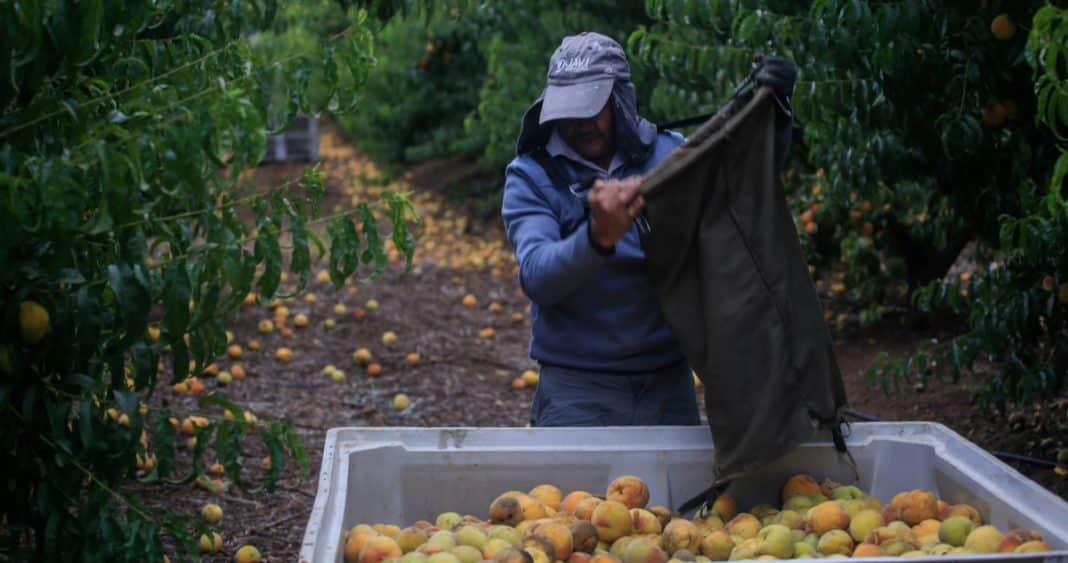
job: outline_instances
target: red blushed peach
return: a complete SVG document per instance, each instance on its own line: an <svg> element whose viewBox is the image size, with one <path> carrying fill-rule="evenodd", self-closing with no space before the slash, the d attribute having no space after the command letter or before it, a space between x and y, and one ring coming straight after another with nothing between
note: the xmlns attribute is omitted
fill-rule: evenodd
<svg viewBox="0 0 1068 563"><path fill-rule="evenodd" d="M608 500L618 502L624 505L628 508L644 508L649 500L649 491L645 483L639 477L631 475L625 475L614 479L609 486L605 498Z"/></svg>
<svg viewBox="0 0 1068 563"><path fill-rule="evenodd" d="M590 521L597 530L599 539L603 541L610 542L630 534L632 525L631 518L628 508L620 502L606 500L597 505L594 509Z"/></svg>

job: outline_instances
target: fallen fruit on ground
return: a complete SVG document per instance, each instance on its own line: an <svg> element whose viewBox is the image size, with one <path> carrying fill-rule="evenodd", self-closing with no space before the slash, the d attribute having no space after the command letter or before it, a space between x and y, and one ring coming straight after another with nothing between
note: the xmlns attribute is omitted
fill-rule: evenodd
<svg viewBox="0 0 1068 563"><path fill-rule="evenodd" d="M218 504L210 503L203 506L201 510L201 516L204 521L210 524L215 524L222 520L223 513L221 508Z"/></svg>
<svg viewBox="0 0 1068 563"><path fill-rule="evenodd" d="M406 410L410 405L410 401L407 395L402 393L400 393L394 396L393 402L393 406L395 410L400 411Z"/></svg>

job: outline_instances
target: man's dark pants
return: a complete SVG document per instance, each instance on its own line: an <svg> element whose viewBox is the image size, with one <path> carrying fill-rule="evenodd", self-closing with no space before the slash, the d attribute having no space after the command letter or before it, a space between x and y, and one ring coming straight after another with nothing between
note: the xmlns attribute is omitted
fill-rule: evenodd
<svg viewBox="0 0 1068 563"><path fill-rule="evenodd" d="M684 361L676 365L640 375L608 374L545 365L541 367L538 387L533 399L530 413L531 427L564 426L701 425L691 371Z"/></svg>

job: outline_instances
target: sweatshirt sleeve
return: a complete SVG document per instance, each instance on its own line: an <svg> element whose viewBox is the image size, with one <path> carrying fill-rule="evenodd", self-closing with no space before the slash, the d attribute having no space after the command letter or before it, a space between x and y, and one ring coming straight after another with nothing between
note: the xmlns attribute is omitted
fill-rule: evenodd
<svg viewBox="0 0 1068 563"><path fill-rule="evenodd" d="M560 238L560 223L553 210L525 175L509 167L506 176L502 207L502 214L508 239L515 251L520 273L520 284L527 296L539 306L550 306L560 301L573 292L595 271L605 263L612 252L602 254L592 244L589 233L589 221L585 220L568 237Z"/></svg>

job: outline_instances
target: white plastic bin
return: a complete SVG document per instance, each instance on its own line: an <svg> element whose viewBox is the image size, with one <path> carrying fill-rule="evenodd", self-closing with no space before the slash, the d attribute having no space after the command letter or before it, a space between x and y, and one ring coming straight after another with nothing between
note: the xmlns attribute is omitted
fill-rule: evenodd
<svg viewBox="0 0 1068 563"><path fill-rule="evenodd" d="M584 489L601 495L613 477L631 473L644 479L650 490L650 504L676 508L710 483L712 442L707 427L515 428L404 428L339 428L327 432L317 496L300 551L301 562L342 562L343 532L358 523L393 523L403 527L421 519L433 521L438 513L451 511L485 517L490 503L500 493L510 489L525 490L546 482L565 490ZM1050 553L972 556L969 561L1011 560L1068 563L1068 504L943 425L923 422L852 424L847 442L861 472L859 486L887 503L898 492L919 488L931 490L949 504L968 503L979 509L985 520L1001 529L1023 528L1039 530L1054 551ZM758 503L778 504L780 487L791 474L802 472L850 484L853 473L840 461L829 441L807 443L776 463L733 484L731 491L743 509ZM948 561L944 556L909 560Z"/></svg>

